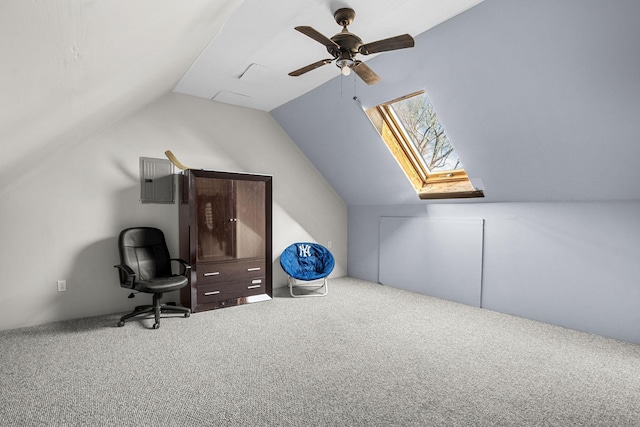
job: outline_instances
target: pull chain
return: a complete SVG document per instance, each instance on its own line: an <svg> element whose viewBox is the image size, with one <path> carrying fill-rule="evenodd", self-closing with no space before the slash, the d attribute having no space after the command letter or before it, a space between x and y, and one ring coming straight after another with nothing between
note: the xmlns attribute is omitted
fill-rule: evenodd
<svg viewBox="0 0 640 427"><path fill-rule="evenodd" d="M355 75L353 77L353 97L354 99L357 98L357 90L356 92L357 87L357 83Z"/></svg>

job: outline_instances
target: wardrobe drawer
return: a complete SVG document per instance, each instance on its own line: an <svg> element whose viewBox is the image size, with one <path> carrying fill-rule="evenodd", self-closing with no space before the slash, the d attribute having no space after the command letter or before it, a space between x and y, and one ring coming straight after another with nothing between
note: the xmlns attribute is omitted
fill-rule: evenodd
<svg viewBox="0 0 640 427"><path fill-rule="evenodd" d="M197 280L198 285L203 284L227 282L233 280L238 280L265 275L265 259L250 261L226 262L197 264L196 268Z"/></svg>
<svg viewBox="0 0 640 427"><path fill-rule="evenodd" d="M201 285L197 286L197 299L199 304L206 304L212 302L239 298L266 293L266 280L265 276L260 276L241 280L235 280L231 282L212 284Z"/></svg>

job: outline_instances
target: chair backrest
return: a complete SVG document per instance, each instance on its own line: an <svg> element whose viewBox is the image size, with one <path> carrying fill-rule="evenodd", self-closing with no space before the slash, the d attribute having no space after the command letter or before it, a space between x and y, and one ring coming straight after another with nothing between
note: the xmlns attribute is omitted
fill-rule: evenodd
<svg viewBox="0 0 640 427"><path fill-rule="evenodd" d="M298 242L287 247L282 253L280 259L281 266L288 275L297 279L304 280L314 280L323 278L329 275L333 270L335 263L334 257L329 250L320 244L307 242Z"/></svg>
<svg viewBox="0 0 640 427"><path fill-rule="evenodd" d="M170 254L168 250L163 232L157 228L147 227L137 227L125 229L119 235L118 245L120 254L120 263L129 266L135 273L138 280L151 280L155 278L171 276L172 275Z"/></svg>

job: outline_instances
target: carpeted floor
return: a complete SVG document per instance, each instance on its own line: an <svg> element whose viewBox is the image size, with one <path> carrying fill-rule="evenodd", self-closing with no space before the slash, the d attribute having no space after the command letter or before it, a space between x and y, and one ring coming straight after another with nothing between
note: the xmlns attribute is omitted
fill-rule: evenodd
<svg viewBox="0 0 640 427"><path fill-rule="evenodd" d="M159 330L151 330L152 320L133 321L118 329L118 314L0 332L0 426L549 426L640 426L640 346L449 302L351 278L332 279L328 297L299 299L290 298L286 289L278 289L272 301L195 314L188 318L164 318Z"/></svg>

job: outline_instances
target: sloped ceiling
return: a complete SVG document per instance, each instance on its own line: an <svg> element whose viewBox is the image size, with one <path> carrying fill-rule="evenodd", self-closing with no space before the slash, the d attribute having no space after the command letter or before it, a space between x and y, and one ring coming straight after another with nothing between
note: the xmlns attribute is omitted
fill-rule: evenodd
<svg viewBox="0 0 640 427"><path fill-rule="evenodd" d="M378 85L367 87L352 77L338 77L318 88L273 110L272 114L347 202L352 205L421 203L410 185L353 98L357 96L365 107L422 89L429 95L470 176L485 189L486 199L459 202L540 201L596 201L640 199L640 57L638 53L640 2L631 0L601 1L563 0L487 0L479 5L416 37L416 48L386 53L366 62L384 78Z"/></svg>
<svg viewBox="0 0 640 427"><path fill-rule="evenodd" d="M349 204L421 203L353 98L367 106L425 88L472 178L485 187L487 201L608 200L640 199L640 175L636 164L640 158L640 57L638 53L640 2L633 0L484 0L409 0L394 2L379 0L271 0L193 0L189 1L121 0L3 0L0 4L0 136L3 151L0 161L0 195L26 171L55 156L62 160L65 151L172 90L212 99L221 92L221 101L269 111ZM367 62L382 78L381 84L366 86L355 77L336 77L337 69L330 65L298 78L286 76L287 72L324 57L324 47L292 29L296 25L309 25L329 36L340 30L331 14L338 7L355 7L358 16L350 28L367 42L406 32L415 36L417 47L370 57Z"/></svg>
<svg viewBox="0 0 640 427"><path fill-rule="evenodd" d="M391 8L384 0L353 0L350 4L333 0L191 0L187 2L176 0L3 0L0 4L0 138L4 154L0 157L0 195L45 161L63 161L64 153L93 134L100 131L173 90L197 96L249 107L269 110L310 90L333 77L338 70L332 66L304 79L292 79L286 73L326 55L323 46L293 30L294 25L314 25L331 36L340 30L331 15L336 8L349 6L358 8L357 22L362 21L361 35L371 41L405 32L418 33L466 9L481 0L406 0L395 2ZM406 12L417 4L431 12L418 18Z"/></svg>
<svg viewBox="0 0 640 427"><path fill-rule="evenodd" d="M95 0L1 0L0 5L0 142L3 146L0 161L0 194L28 171L55 154L59 155L88 136L112 124L157 98L170 92L202 51L221 29L229 16L241 4L241 0L192 0L188 1L122 0L99 1Z"/></svg>

